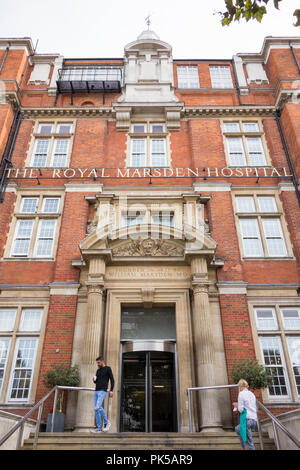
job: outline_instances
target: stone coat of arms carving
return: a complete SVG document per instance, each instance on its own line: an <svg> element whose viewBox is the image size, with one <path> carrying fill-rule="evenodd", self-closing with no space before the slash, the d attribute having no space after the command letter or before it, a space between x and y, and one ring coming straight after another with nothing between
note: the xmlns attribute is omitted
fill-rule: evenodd
<svg viewBox="0 0 300 470"><path fill-rule="evenodd" d="M183 256L183 248L176 245L175 244L165 240L148 238L148 239L140 239L134 240L134 239L122 244L122 245L112 249L112 254L115 256L176 256Z"/></svg>

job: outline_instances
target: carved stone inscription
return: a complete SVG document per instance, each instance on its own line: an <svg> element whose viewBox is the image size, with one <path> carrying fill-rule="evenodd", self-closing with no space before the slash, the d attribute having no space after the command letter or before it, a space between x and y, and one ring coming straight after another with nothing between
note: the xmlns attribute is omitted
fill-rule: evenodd
<svg viewBox="0 0 300 470"><path fill-rule="evenodd" d="M120 266L118 267L108 267L106 271L105 278L106 280L121 279L163 279L182 280L186 280L190 279L190 267L171 268L173 267L134 267Z"/></svg>

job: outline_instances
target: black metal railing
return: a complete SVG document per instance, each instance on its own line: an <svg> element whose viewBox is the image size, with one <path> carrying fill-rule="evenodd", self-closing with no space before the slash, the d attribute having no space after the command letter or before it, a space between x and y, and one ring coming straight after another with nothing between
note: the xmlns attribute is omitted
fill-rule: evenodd
<svg viewBox="0 0 300 470"><path fill-rule="evenodd" d="M122 69L114 67L66 67L59 70L58 73L58 80L65 81L103 81L122 82Z"/></svg>
<svg viewBox="0 0 300 470"><path fill-rule="evenodd" d="M78 93L102 93L103 99L103 105L105 102L105 93L120 93L123 81L123 73L122 68L116 67L99 67L95 66L93 67L65 67L58 70L57 90L57 94L55 102L55 107L59 93L69 93L71 96L71 105L73 105L73 94Z"/></svg>

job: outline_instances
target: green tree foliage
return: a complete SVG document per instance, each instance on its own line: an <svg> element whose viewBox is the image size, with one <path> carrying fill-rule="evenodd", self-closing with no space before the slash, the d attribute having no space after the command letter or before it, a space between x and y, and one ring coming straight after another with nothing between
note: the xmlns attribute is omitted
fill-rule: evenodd
<svg viewBox="0 0 300 470"><path fill-rule="evenodd" d="M250 20L255 20L261 22L263 18L267 12L268 5L270 4L270 0L225 0L226 11L218 13L221 15L221 21L223 26L229 26L232 22L237 21L244 19L248 22ZM293 14L296 19L294 26L300 26L300 9L296 9ZM279 10L280 2L283 0L272 0L275 8Z"/></svg>
<svg viewBox="0 0 300 470"><path fill-rule="evenodd" d="M79 375L78 366L71 366L68 364L60 364L49 370L44 376L43 383L47 388L51 388L57 385L64 386L74 386L74 387L79 385Z"/></svg>
<svg viewBox="0 0 300 470"><path fill-rule="evenodd" d="M79 370L78 366L71 366L68 364L60 364L55 366L47 372L44 376L43 381L44 385L48 388L52 388L57 385L62 386L68 386L77 387L80 382L79 374ZM64 391L60 391L58 395L57 407L56 411L61 413L63 409L64 395Z"/></svg>
<svg viewBox="0 0 300 470"><path fill-rule="evenodd" d="M252 390L260 389L268 387L272 382L272 378L262 365L258 364L258 362L253 360L248 360L235 363L232 368L231 373L231 377L233 381L237 384L241 378L248 382L249 386Z"/></svg>

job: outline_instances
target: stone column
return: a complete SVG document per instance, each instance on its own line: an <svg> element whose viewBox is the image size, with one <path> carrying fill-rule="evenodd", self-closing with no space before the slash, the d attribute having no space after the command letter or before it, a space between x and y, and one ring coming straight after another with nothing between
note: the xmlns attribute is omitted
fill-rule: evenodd
<svg viewBox="0 0 300 470"><path fill-rule="evenodd" d="M193 308L193 327L194 341L195 363L197 386L211 386L216 385L214 343L213 326L211 323L208 289L209 283L207 269L207 263L204 257L197 256L193 258L191 264L193 299L194 297ZM218 391L214 390L194 392L198 394L199 406L201 413L200 421L201 425L201 432L217 432L221 430L221 415L218 403Z"/></svg>
<svg viewBox="0 0 300 470"><path fill-rule="evenodd" d="M88 291L87 313L86 317L85 330L83 340L81 361L79 365L80 375L80 386L93 388L94 384L92 379L95 374L97 368L95 360L102 352L103 344L102 345L103 331L103 304L104 282L103 278L105 270L105 262L100 258L94 258L90 260L88 281L86 283ZM78 393L78 399L76 421L76 431L87 431L94 426L94 396L93 392L82 391Z"/></svg>

